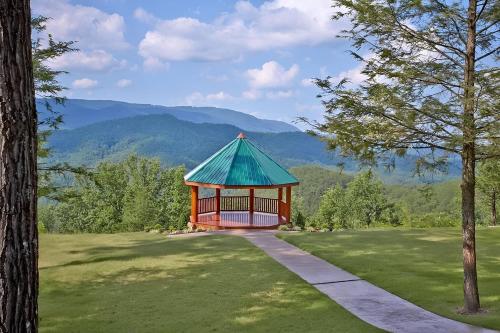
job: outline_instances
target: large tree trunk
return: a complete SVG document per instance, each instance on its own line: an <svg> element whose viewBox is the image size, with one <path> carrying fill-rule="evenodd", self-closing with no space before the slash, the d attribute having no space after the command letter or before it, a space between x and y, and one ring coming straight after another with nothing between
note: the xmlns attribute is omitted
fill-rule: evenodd
<svg viewBox="0 0 500 333"><path fill-rule="evenodd" d="M477 278L475 240L475 132L474 101L475 93L474 89L475 73L476 13L477 0L470 0L468 11L468 28L466 52L466 59L464 79L464 105L463 128L462 177L462 218L463 240L464 295L464 311L470 313L474 313L479 311L480 305Z"/></svg>
<svg viewBox="0 0 500 333"><path fill-rule="evenodd" d="M30 0L1 0L0 5L0 333L37 332L38 271L37 267L38 253L38 238L36 220L37 180L36 157L36 130L37 122L35 109L33 76L31 52Z"/></svg>
<svg viewBox="0 0 500 333"><path fill-rule="evenodd" d="M492 194L491 207L491 224L494 226L496 226L497 222L496 203L496 190L493 190Z"/></svg>

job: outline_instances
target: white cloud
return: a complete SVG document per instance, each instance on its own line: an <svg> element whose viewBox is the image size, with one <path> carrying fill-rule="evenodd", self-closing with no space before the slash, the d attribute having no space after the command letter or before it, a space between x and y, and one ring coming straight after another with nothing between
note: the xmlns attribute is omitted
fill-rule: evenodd
<svg viewBox="0 0 500 333"><path fill-rule="evenodd" d="M270 91L266 93L266 97L270 99L278 99L289 98L293 96L294 94L292 90L287 90L281 91L283 90L279 90L277 91Z"/></svg>
<svg viewBox="0 0 500 333"><path fill-rule="evenodd" d="M361 83L367 79L368 77L362 73L363 68L364 70L365 65L364 63L360 63L355 67L351 69L342 72L334 76L329 80L334 83L336 83L335 84L340 82L344 78L348 80L351 85L357 85Z"/></svg>
<svg viewBox="0 0 500 333"><path fill-rule="evenodd" d="M47 23L47 32L49 32L58 40L73 40L78 41L77 47L82 48L113 49L123 49L129 46L124 37L125 26L124 17L115 13L110 14L93 7L71 4L66 0L34 0L32 3L33 12L37 15L41 15L52 18Z"/></svg>
<svg viewBox="0 0 500 333"><path fill-rule="evenodd" d="M144 23L150 24L154 24L158 22L158 19L152 14L140 7L139 7L134 10L134 17L138 20Z"/></svg>
<svg viewBox="0 0 500 333"><path fill-rule="evenodd" d="M98 81L87 78L81 78L83 79L78 79L74 81L73 80L72 86L76 89L90 89L96 87L98 83Z"/></svg>
<svg viewBox="0 0 500 333"><path fill-rule="evenodd" d="M295 77L299 71L299 66L296 64L293 65L287 70L275 61L270 61L265 63L264 63L260 69L250 69L246 71L246 75L249 80L250 86L254 88L267 88L280 87L288 85Z"/></svg>
<svg viewBox="0 0 500 333"><path fill-rule="evenodd" d="M143 62L143 66L144 70L149 71L157 71L166 70L170 67L169 63L163 62L157 58L151 57L147 58L145 58Z"/></svg>
<svg viewBox="0 0 500 333"><path fill-rule="evenodd" d="M218 101L219 102L233 99L233 96L221 90L220 92L208 94L205 95L199 92L195 92L186 97L185 101L189 105L211 105L216 106Z"/></svg>
<svg viewBox="0 0 500 333"><path fill-rule="evenodd" d="M331 20L332 11L330 0L273 0L256 7L248 1L238 1L231 13L226 13L218 17L213 22L205 22L189 17L183 17L167 20L158 20L154 28L146 33L139 45L139 53L145 58L156 58L168 61L196 60L201 61L238 60L246 52L264 51L302 45L316 45L334 40L337 33L343 28L343 24ZM152 15L141 10L136 14L142 19L151 19Z"/></svg>
<svg viewBox="0 0 500 333"><path fill-rule="evenodd" d="M53 69L58 70L82 70L103 71L113 69L122 68L126 66L127 62L124 60L118 60L111 54L103 50L96 50L87 52L83 51L73 52L64 54L54 59L47 60L47 65Z"/></svg>
<svg viewBox="0 0 500 333"><path fill-rule="evenodd" d="M255 100L260 98L262 94L259 90L254 89L250 89L250 90L245 91L242 93L242 97L245 99L251 100Z"/></svg>
<svg viewBox="0 0 500 333"><path fill-rule="evenodd" d="M132 83L132 81L128 79L121 79L116 82L116 86L120 88L124 88L130 86Z"/></svg>

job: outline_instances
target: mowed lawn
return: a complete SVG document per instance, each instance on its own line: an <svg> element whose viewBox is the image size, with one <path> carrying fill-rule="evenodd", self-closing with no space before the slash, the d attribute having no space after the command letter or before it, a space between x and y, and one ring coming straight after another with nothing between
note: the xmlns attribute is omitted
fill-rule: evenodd
<svg viewBox="0 0 500 333"><path fill-rule="evenodd" d="M232 236L213 235L195 238L169 239L161 235L141 233L108 235L41 235L40 266L40 287L39 308L41 332L190 332L374 332L378 330L361 321L278 264L243 238Z"/></svg>
<svg viewBox="0 0 500 333"><path fill-rule="evenodd" d="M456 312L463 304L463 280L461 231L457 229L441 229L401 230L376 230L322 233L279 234L279 237L360 277L398 295L431 311L453 319L489 328L500 329L500 228L479 229L477 233L477 248L479 289L484 313L477 315L461 315Z"/></svg>

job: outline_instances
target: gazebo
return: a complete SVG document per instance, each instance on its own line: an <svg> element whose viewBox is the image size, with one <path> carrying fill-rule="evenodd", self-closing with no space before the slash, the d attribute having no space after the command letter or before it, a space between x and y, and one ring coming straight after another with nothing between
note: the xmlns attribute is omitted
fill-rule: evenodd
<svg viewBox="0 0 500 333"><path fill-rule="evenodd" d="M218 229L240 228L247 229L275 229L280 225L290 223L291 203L291 187L299 184L297 179L263 152L241 133L232 141L184 176L185 184L191 187L191 212L190 221L193 228ZM235 190L248 190L247 195L230 195ZM255 190L265 190L266 197L255 196ZM221 189L230 194L221 194ZM200 188L213 189L200 191ZM272 191L270 189L277 189L277 193ZM207 192L213 192L207 196Z"/></svg>

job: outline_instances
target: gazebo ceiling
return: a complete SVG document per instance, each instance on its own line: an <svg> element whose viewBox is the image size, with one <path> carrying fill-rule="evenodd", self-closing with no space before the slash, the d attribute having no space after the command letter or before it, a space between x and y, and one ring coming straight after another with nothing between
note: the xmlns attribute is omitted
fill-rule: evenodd
<svg viewBox="0 0 500 333"><path fill-rule="evenodd" d="M206 160L183 177L187 184L214 185L224 187L276 187L288 185L298 185L298 180L285 169L278 164L246 138L244 134L240 133L238 137Z"/></svg>

